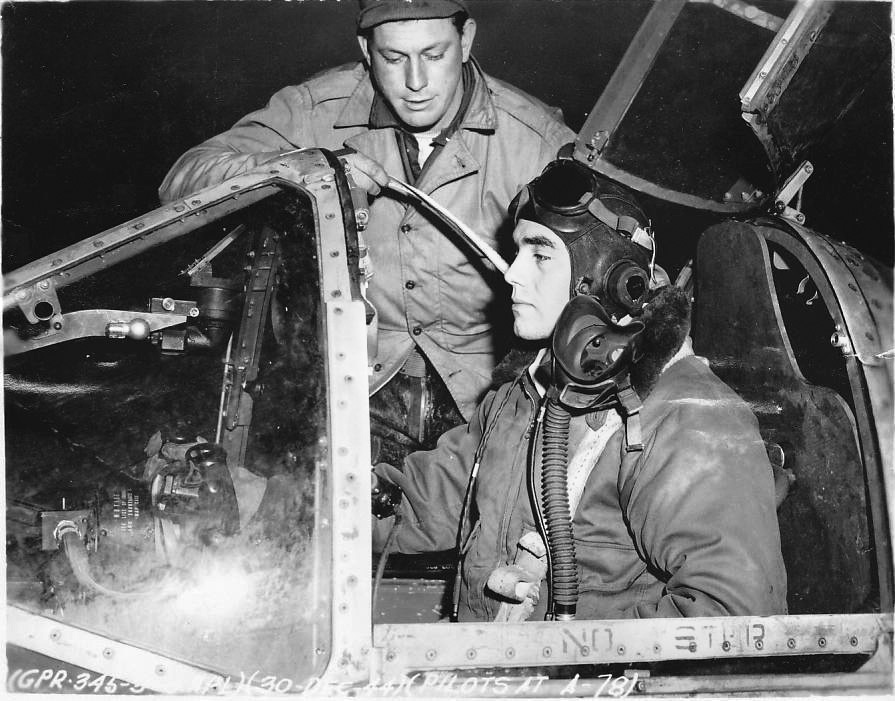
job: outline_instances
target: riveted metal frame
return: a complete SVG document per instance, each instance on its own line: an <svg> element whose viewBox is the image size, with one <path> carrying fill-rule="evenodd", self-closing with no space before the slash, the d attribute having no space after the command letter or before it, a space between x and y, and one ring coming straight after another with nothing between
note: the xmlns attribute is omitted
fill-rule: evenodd
<svg viewBox="0 0 895 701"><path fill-rule="evenodd" d="M280 192L284 187L299 189L310 196L314 213L320 263L326 345L326 370L329 382L328 447L330 470L323 470L317 485L316 531L322 539L314 545L320 568L327 569L331 559L331 636L313 643L324 671L312 682L320 684L357 683L368 679L371 649L370 471L365 310L362 300L352 298L342 207L335 181L336 175L322 151L307 149L211 187L20 268L4 277L4 309L29 303L43 281L49 280L58 289L156 246L186 234L236 210ZM85 668L168 693L226 693L241 688L236 681L155 652L7 605L7 642Z"/></svg>
<svg viewBox="0 0 895 701"><path fill-rule="evenodd" d="M672 27L686 4L686 0L658 0L650 10L631 42L605 89L601 94L580 131L575 143L574 157L592 167L625 115L641 87Z"/></svg>
<svg viewBox="0 0 895 701"><path fill-rule="evenodd" d="M852 391L873 524L874 539L876 546L881 610L892 610L895 603L893 592L893 558L890 516L887 506L895 492L895 477L893 473L893 443L895 436L893 425L893 385L895 381L891 351L893 344L893 292L862 253L852 247L794 223L788 223L790 233L783 227L759 227L759 232L768 240L781 246L793 254L806 269L831 314L838 333L848 340L843 350Z"/></svg>
<svg viewBox="0 0 895 701"><path fill-rule="evenodd" d="M612 163L602 153L633 102L687 1L683 0L658 0L645 18L607 85L595 104L576 139L573 157L599 173L637 191L672 203L719 213L732 214L757 210L761 204L761 195L743 201L735 200L720 202L713 199L671 189L640 177ZM718 8L729 11L724 2Z"/></svg>
<svg viewBox="0 0 895 701"><path fill-rule="evenodd" d="M768 113L773 110L794 75L832 14L832 4L823 0L799 0L787 18L740 93L742 112L761 115L761 121L766 121Z"/></svg>
<svg viewBox="0 0 895 701"><path fill-rule="evenodd" d="M723 10L757 26L776 32L780 29L785 20L779 17L741 0L689 0L693 2L709 3Z"/></svg>
<svg viewBox="0 0 895 701"><path fill-rule="evenodd" d="M329 426L330 472L332 560L332 648L329 665L318 681L331 685L368 680L372 643L370 624L372 617L370 572L372 567L370 509L370 449L365 307L362 300L351 298L344 225L333 175L331 171L319 177L305 178L305 189L316 202L315 212L320 250L326 330L328 387L330 391Z"/></svg>
<svg viewBox="0 0 895 701"><path fill-rule="evenodd" d="M92 670L162 693L195 693L229 691L234 689L223 675L212 673L199 667L105 637L95 633L9 605L6 609L7 642L83 668Z"/></svg>

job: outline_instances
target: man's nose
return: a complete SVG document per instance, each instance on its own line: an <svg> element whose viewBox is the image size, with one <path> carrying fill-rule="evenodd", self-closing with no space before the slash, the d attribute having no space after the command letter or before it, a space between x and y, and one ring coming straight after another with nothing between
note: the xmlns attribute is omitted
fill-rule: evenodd
<svg viewBox="0 0 895 701"><path fill-rule="evenodd" d="M507 284L514 286L517 282L517 265L519 260L518 256L513 262L507 269L504 275L504 279Z"/></svg>
<svg viewBox="0 0 895 701"><path fill-rule="evenodd" d="M412 57L407 63L405 79L405 84L408 89L414 92L418 92L427 86L427 81L426 71L421 59Z"/></svg>

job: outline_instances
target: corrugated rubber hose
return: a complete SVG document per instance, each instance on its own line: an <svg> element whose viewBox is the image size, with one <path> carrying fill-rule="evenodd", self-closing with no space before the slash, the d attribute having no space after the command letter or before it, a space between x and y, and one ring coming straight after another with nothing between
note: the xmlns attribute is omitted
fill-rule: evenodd
<svg viewBox="0 0 895 701"><path fill-rule="evenodd" d="M548 397L544 420L541 479L543 512L547 528L547 545L550 553L551 573L551 588L555 620L574 620L578 596L578 575L567 484L568 456L568 445L570 414L554 397Z"/></svg>

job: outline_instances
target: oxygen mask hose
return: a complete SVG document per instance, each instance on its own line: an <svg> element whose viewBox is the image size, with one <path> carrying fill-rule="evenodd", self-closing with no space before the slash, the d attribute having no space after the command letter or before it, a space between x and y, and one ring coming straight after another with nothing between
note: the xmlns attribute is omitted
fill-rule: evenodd
<svg viewBox="0 0 895 701"><path fill-rule="evenodd" d="M551 588L553 604L554 620L565 621L574 620L578 596L578 575L567 484L569 427L571 415L559 402L555 392L551 392L548 396L544 420L541 479L543 511L547 530L547 542L551 567Z"/></svg>
<svg viewBox="0 0 895 701"><path fill-rule="evenodd" d="M70 521L61 521L57 527L55 535L57 540L61 544L69 562L76 580L84 587L99 594L119 599L136 598L144 598L158 591L150 587L126 592L109 589L96 581L90 571L88 555L84 542L75 524Z"/></svg>

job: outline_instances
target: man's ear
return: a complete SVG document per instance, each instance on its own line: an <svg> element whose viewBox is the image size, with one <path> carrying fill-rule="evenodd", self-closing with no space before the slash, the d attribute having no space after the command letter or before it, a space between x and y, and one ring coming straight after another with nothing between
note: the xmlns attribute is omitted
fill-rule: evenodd
<svg viewBox="0 0 895 701"><path fill-rule="evenodd" d="M357 38L360 49L368 66L370 65L370 56L368 43L368 39L366 36L358 34Z"/></svg>
<svg viewBox="0 0 895 701"><path fill-rule="evenodd" d="M476 32L476 23L474 19L468 18L464 24L461 36L461 41L462 61L465 62L469 60Z"/></svg>

